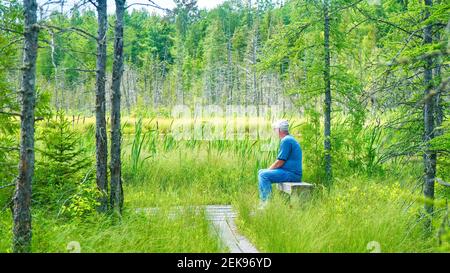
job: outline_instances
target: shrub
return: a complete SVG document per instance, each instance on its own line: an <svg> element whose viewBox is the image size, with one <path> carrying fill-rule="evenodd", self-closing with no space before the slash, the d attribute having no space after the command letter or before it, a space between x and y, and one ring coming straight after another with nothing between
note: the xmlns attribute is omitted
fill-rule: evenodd
<svg viewBox="0 0 450 273"><path fill-rule="evenodd" d="M53 119L47 120L39 134L39 139L41 145L37 149L40 157L36 163L36 171L33 195L33 201L40 205L49 208L65 208L64 211L69 211L71 215L80 215L91 209L89 208L95 204L93 200L96 194L93 188L93 176L90 171L91 161L80 141L80 136L71 128L71 124L65 116L63 111L58 111Z"/></svg>

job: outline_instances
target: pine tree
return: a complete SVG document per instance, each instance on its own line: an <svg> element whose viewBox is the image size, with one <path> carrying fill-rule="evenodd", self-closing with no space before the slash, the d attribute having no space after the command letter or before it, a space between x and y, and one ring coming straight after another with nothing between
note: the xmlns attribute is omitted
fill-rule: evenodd
<svg viewBox="0 0 450 273"><path fill-rule="evenodd" d="M45 181L39 181L44 183L48 186L53 186L62 187L69 184L75 185L86 172L91 163L86 151L81 145L79 133L71 128L71 124L65 115L61 110L56 113L55 118L47 121L43 126L41 136L38 140L42 141L43 147L38 149L43 158L43 162L39 163L42 171L44 171L44 175Z"/></svg>

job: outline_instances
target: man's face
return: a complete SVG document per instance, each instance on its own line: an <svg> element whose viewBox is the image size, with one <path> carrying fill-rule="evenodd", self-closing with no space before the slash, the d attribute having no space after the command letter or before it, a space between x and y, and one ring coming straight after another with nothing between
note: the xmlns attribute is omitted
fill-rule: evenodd
<svg viewBox="0 0 450 273"><path fill-rule="evenodd" d="M273 130L275 135L278 137L280 137L280 129L278 128L274 128Z"/></svg>

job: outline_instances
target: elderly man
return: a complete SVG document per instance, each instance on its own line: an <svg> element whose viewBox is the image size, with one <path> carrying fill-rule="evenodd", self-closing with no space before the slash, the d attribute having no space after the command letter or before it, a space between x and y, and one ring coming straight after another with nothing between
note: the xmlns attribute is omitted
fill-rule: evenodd
<svg viewBox="0 0 450 273"><path fill-rule="evenodd" d="M263 169L258 171L259 188L261 203L260 208L264 208L271 193L272 189L272 183L287 182L300 182L302 178L302 150L299 144L294 137L289 134L289 126L288 121L284 120L273 123L273 128L281 140L280 145L280 149L276 161L267 169Z"/></svg>

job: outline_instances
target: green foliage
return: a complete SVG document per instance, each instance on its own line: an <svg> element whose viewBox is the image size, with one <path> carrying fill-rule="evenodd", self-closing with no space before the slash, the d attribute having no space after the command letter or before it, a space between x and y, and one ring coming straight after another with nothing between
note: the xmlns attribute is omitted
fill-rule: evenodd
<svg viewBox="0 0 450 273"><path fill-rule="evenodd" d="M76 193L72 195L69 199L66 199L58 214L67 215L72 218L81 218L94 213L100 204L98 201L101 196L100 192L97 189L89 180L85 179L82 183L78 184L76 189Z"/></svg>
<svg viewBox="0 0 450 273"><path fill-rule="evenodd" d="M20 6L19 1L9 1L8 5L5 1L0 1L0 27L11 29L11 32L5 31L0 31L0 112L0 170L0 186L11 183L15 174L14 169L17 165L18 159L17 155L18 145L18 141L16 136L19 126L19 120L17 116L13 115L19 113L20 109L15 92L14 93L17 84L12 82L8 75L8 71L12 70L15 65L15 59L18 58L18 46L11 43L16 37L15 31L20 32L21 28L19 23L22 17L20 10Z"/></svg>
<svg viewBox="0 0 450 273"><path fill-rule="evenodd" d="M353 252L366 253L371 251L371 242L378 244L381 252L432 252L434 240L430 238L424 240L421 226L416 223L416 210L419 206L418 203L406 210L404 208L405 200L410 203L411 197L403 194L406 190L396 183L390 184L362 181L355 177L349 177L336 183L331 192L316 190L312 199L308 202L293 200L289 204L281 195L276 195L273 201L266 210L255 214L250 213L255 205L250 199L238 198L235 203L239 208L240 216L240 229L259 246L262 251L273 252ZM285 227L292 227L288 232Z"/></svg>
<svg viewBox="0 0 450 273"><path fill-rule="evenodd" d="M179 0L173 14L165 17L143 11L125 13L124 54L126 74L123 82L124 98L134 121L124 125L123 174L127 190L126 209L121 223L95 214L98 194L92 169L95 128L93 124L77 129L60 111L50 120L52 98L62 109L91 114L95 79L92 72L95 68L96 41L77 32L42 28L39 39L47 43L39 48L37 71L37 151L33 201L35 221L35 250L40 251L62 251L71 239L79 237L87 251L219 251L216 242L207 235L207 225L203 216L184 214L172 222L164 213L155 218L135 214L135 208L155 206L232 203L240 210L240 226L262 251L313 251L366 252L368 243L376 241L388 252L413 252L448 251L449 239L444 203L450 196L449 188L436 183L434 227L443 242L439 247L421 232L417 212L425 203L417 195L417 181L423 173L423 95L425 88L423 78L424 56L434 53L432 90L436 89L448 75L448 2L433 1L433 7L426 7L422 1L385 0L379 5L371 5L370 1L357 2L346 0L330 1L332 117L332 154L335 185L326 192L321 190L324 177L322 114L324 53L323 42L323 3L319 1L291 0L279 5L267 0L248 6L246 1L230 0L209 11L197 9L196 2ZM208 141L192 139L177 141L170 131L172 119L165 119L165 125L147 126L140 117L156 119L168 118L179 91L183 91L183 103L191 105L200 101L223 103L224 92L233 91L233 104L266 103L264 96L257 101L258 92L288 101L293 105L292 132L300 141L304 154L304 180L319 185L312 202L287 204L278 194L267 211L255 216L250 213L256 199L256 172L267 167L275 157L275 152L263 150L264 141L246 138L237 141L218 140ZM11 181L16 176L19 118L18 75L14 74L18 66L23 19L19 1L0 1L0 26L9 30L0 32L0 108L0 126L0 186ZM450 181L448 95L442 91L441 102L444 121L430 145L437 153L437 177ZM43 22L65 29L72 27L96 35L96 12L75 8L68 14L53 13ZM8 251L11 233L10 214L4 210L0 214L0 232L7 235L0 238L0 251ZM433 25L433 44L423 44L423 29L428 24ZM0 201L10 200L11 188L1 190ZM108 68L112 58L112 39L108 39ZM113 37L113 29L109 28L107 37ZM286 226L292 227L293 233L286 233ZM254 125L246 123L245 130ZM427 10L431 15L424 20Z"/></svg>
<svg viewBox="0 0 450 273"><path fill-rule="evenodd" d="M39 203L34 205L34 252L64 252L69 241L80 241L82 252L138 252L142 251L173 252L195 251L216 252L221 250L210 231L204 215L192 215L187 211L174 218L169 215L169 207L232 203L239 211L239 229L262 251L303 252L369 252L368 245L371 241L380 242L382 252L423 252L446 251L447 229L441 236L443 243L439 248L434 237L424 238L417 213L423 205L420 193L414 190L414 177L421 164L406 165L402 162L392 162L383 173L377 168L372 169L372 178L367 178L365 167L370 157L355 165L348 165L353 155L343 135L350 133L355 121L344 121L338 126L344 128L337 136L339 156L335 161L337 181L330 191L323 191L319 184L311 203L293 201L290 205L277 193L266 211L255 215L251 213L257 203L257 170L270 164L275 155L262 149L264 142L247 139L236 141L204 141L196 140L176 141L168 134L160 134L164 127L162 120L152 120L150 126L144 118L124 127L124 154L129 155L133 146L139 149L139 168L134 168L132 158L124 155L123 170L126 196L124 213L120 222L92 212L96 202L94 185L89 183L91 176L89 170L84 174L72 193L65 198L66 202L57 207L59 215L70 217L70 221L54 217L45 206ZM300 140L304 153L304 174L308 182L320 184L320 175L314 176L323 169L316 163L321 161L320 115L316 113L316 120L293 124L292 131ZM355 133L353 143L363 151L381 145L368 143L374 133L371 125ZM11 225L9 210L0 213L0 231L8 234L0 239L0 251L8 251ZM136 213L135 209L158 207L162 212L152 216ZM87 142L94 138L89 126L81 137ZM436 209L442 210L442 199L436 201ZM63 191L55 188L47 191L48 195ZM442 217L439 213L434 226L439 227ZM284 232L287 225L292 232ZM399 174L394 171L398 168L402 170ZM311 118L315 113L307 113ZM34 189L40 190L37 183ZM314 156L315 149L320 152Z"/></svg>
<svg viewBox="0 0 450 273"><path fill-rule="evenodd" d="M57 219L48 217L48 212L33 210L33 235L32 250L36 253L65 253L73 251L69 247L71 242L79 242L81 253L150 253L159 252L170 253L193 252L218 252L223 251L217 239L209 232L210 228L203 214L197 214L187 210L182 212L175 218L169 218L169 208L161 208L159 212L155 214L136 213L135 211L127 210L119 223L111 216L95 214L82 219L72 219L68 222L64 219ZM0 211L0 252L11 252L12 217L9 211Z"/></svg>
<svg viewBox="0 0 450 273"><path fill-rule="evenodd" d="M437 131L440 132L438 136L434 138L432 142L431 141L432 146L435 150L439 150L446 153L450 152L450 120L446 120L438 129L437 127Z"/></svg>
<svg viewBox="0 0 450 273"><path fill-rule="evenodd" d="M445 182L450 182L450 126L450 121L446 120L436 131L439 135L431 141L431 148L437 151L437 166L436 177L440 179ZM441 200L450 200L450 187L446 187L437 183L436 190L435 188L437 198ZM449 237L446 237L449 244L450 242ZM447 228L450 236L450 228Z"/></svg>
<svg viewBox="0 0 450 273"><path fill-rule="evenodd" d="M60 210L67 213L72 216L81 216L94 210L96 197L98 193L94 186L92 173L89 169L92 165L90 156L87 154L85 148L81 146L80 137L79 133L72 128L72 125L65 116L63 111L58 111L53 119L47 119L38 132L39 156L36 166L35 185L33 195L33 200L41 206L45 206L51 209Z"/></svg>
<svg viewBox="0 0 450 273"><path fill-rule="evenodd" d="M141 157L143 146L145 142L147 134L146 133L142 131L142 119L140 118L136 121L135 126L134 137L131 149L130 157L130 161L132 166L132 173L136 173L138 171L142 168L142 165L146 158L145 159L141 158Z"/></svg>
<svg viewBox="0 0 450 273"><path fill-rule="evenodd" d="M55 116L54 120L49 120L43 125L39 140L43 142L43 147L38 150L43 155L43 166L48 172L49 176L47 176L50 183L57 185L63 184L65 180L71 180L79 174L81 170L86 169L90 163L89 159L85 153L85 151L79 144L80 138L77 132L71 128L72 125L62 111L58 111Z"/></svg>
<svg viewBox="0 0 450 273"><path fill-rule="evenodd" d="M20 96L18 91L20 87L19 82L12 71L17 71L21 43L22 37L21 33L23 29L23 15L20 1L13 0L11 1L0 1L0 36L0 142L0 208L3 208L10 203L14 187L11 185L17 176L17 171L20 137L19 139L20 117ZM37 89L36 96L36 109L35 114L38 119L48 117L50 105L50 94Z"/></svg>

